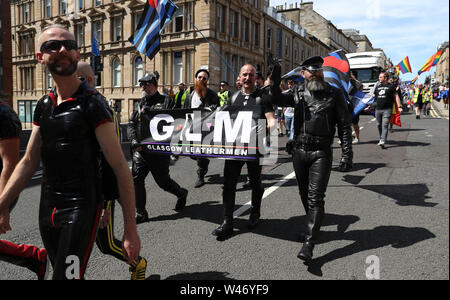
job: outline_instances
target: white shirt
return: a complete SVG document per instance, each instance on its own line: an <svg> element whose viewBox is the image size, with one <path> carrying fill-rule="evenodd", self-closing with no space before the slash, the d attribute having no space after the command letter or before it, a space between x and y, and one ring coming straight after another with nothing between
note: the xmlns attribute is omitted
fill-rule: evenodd
<svg viewBox="0 0 450 300"><path fill-rule="evenodd" d="M191 101L191 108L198 108L202 103L199 95L195 92L194 91Z"/></svg>

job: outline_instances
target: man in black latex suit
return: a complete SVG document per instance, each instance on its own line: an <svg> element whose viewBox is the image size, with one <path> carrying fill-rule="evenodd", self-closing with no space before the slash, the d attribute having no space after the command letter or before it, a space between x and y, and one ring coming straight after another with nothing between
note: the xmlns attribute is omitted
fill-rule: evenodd
<svg viewBox="0 0 450 300"><path fill-rule="evenodd" d="M319 55L307 59L302 64L302 74L305 79L305 84L296 86L292 92L282 93L280 88L281 76L281 67L278 63L274 63L271 78L271 91L273 103L278 106L290 106L295 108L294 127L293 164L299 188L301 200L307 215L308 222L303 245L298 255L299 258L307 262L312 259L314 246L317 242L318 236L324 215L324 200L332 165L332 151L331 147L335 132L336 125L343 135L342 144L342 157L340 167L340 171L349 171L352 167L352 140L351 121L346 102L342 91L325 82L322 68L323 60Z"/></svg>

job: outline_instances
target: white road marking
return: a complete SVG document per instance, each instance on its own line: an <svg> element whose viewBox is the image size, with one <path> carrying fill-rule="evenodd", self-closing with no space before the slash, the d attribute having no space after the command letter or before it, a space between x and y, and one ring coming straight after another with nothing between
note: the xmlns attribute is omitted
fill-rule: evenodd
<svg viewBox="0 0 450 300"><path fill-rule="evenodd" d="M292 173L286 176L281 180L272 186L265 190L265 191L262 198L263 199L267 197L272 193L278 189L280 187L286 183L291 179L295 177L295 172L292 172ZM234 218L236 218L240 216L246 212L247 210L251 208L251 201L249 201L233 213Z"/></svg>

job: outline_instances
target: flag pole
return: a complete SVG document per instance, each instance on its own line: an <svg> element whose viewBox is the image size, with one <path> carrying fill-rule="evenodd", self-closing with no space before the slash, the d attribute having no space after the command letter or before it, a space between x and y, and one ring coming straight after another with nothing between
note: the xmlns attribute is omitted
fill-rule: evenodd
<svg viewBox="0 0 450 300"><path fill-rule="evenodd" d="M206 37L196 26L189 17L185 14L184 10L181 9L171 1L169 0L169 2L170 2L177 7L177 11L179 8L183 15L189 22L194 28L196 31L200 33L203 38L207 41L210 46L224 63L225 63L226 67L230 69L235 76L236 77L238 77L238 75L234 69L229 65L227 61L217 50L214 46Z"/></svg>

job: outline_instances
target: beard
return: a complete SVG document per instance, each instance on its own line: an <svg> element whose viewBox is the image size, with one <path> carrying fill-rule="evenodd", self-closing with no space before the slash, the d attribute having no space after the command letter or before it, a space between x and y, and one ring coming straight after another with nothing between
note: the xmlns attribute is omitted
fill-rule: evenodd
<svg viewBox="0 0 450 300"><path fill-rule="evenodd" d="M73 75L76 71L77 69L77 65L78 61L69 56L59 56L54 59L50 60L47 64L47 66L50 72L56 75L63 76L69 76ZM70 65L66 66L61 65L61 60L62 60L65 59L69 60L69 64Z"/></svg>
<svg viewBox="0 0 450 300"><path fill-rule="evenodd" d="M313 92L322 91L326 89L327 85L328 84L324 81L323 76L319 76L319 77L314 76L312 79L306 80L306 87L309 91Z"/></svg>
<svg viewBox="0 0 450 300"><path fill-rule="evenodd" d="M195 85L194 90L200 97L202 99L206 97L207 89L206 83L205 83L202 81L196 81Z"/></svg>

